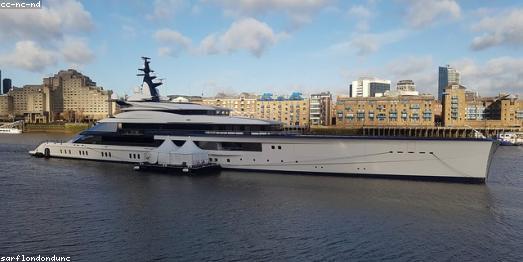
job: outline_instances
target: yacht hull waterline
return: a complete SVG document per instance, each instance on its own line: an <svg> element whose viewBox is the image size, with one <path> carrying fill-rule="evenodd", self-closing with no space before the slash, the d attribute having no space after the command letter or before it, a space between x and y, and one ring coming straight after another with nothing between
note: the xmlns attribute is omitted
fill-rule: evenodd
<svg viewBox="0 0 523 262"><path fill-rule="evenodd" d="M261 143L261 152L207 150L211 162L218 164L224 169L237 169L257 171L265 171L348 175L414 177L461 179L481 182L487 178L492 157L498 145L496 141L484 140L448 140L401 138L349 137L295 136L288 138L284 137L210 136L156 136L161 140L211 142ZM123 146L89 144L46 142L37 147L31 154L41 156L104 161L125 162L137 164L148 161L155 147Z"/></svg>

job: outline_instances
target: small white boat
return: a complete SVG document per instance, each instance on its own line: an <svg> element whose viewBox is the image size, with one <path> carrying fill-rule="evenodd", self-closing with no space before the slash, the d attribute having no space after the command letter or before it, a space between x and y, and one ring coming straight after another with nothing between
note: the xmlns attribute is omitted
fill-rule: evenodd
<svg viewBox="0 0 523 262"><path fill-rule="evenodd" d="M502 145L512 146L523 145L523 133L509 132L504 132L506 133L502 133L497 136L497 140L501 142L501 146Z"/></svg>
<svg viewBox="0 0 523 262"><path fill-rule="evenodd" d="M22 132L22 130L15 128L0 128L0 134L21 134Z"/></svg>

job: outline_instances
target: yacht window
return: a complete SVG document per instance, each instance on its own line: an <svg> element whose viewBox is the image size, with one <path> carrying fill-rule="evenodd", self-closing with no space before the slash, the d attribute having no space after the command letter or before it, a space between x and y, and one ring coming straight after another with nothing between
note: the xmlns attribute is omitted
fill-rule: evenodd
<svg viewBox="0 0 523 262"><path fill-rule="evenodd" d="M100 136L93 136L87 135L89 136L83 136L74 141L74 143L87 144L101 144L102 140Z"/></svg>
<svg viewBox="0 0 523 262"><path fill-rule="evenodd" d="M207 150L211 150L234 151L252 151L261 152L262 150L262 144L260 143L242 142L244 143L238 142L219 142L199 141L195 141L195 144L202 149Z"/></svg>
<svg viewBox="0 0 523 262"><path fill-rule="evenodd" d="M111 152L109 152L109 157L111 157Z"/></svg>
<svg viewBox="0 0 523 262"><path fill-rule="evenodd" d="M117 124L119 123L98 123L86 131L101 132L116 132L117 130Z"/></svg>
<svg viewBox="0 0 523 262"><path fill-rule="evenodd" d="M137 154L137 158L140 159L140 154Z"/></svg>
<svg viewBox="0 0 523 262"><path fill-rule="evenodd" d="M129 158L132 158L132 154L129 154Z"/></svg>

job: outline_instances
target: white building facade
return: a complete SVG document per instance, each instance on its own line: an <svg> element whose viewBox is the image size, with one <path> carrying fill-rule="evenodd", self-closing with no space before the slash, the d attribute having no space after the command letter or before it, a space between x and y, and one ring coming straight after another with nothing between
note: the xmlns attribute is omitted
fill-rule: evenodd
<svg viewBox="0 0 523 262"><path fill-rule="evenodd" d="M368 77L362 77L355 81L353 81L349 88L349 93L351 97L377 97L382 96L385 92L390 90L391 80L384 80L376 78Z"/></svg>

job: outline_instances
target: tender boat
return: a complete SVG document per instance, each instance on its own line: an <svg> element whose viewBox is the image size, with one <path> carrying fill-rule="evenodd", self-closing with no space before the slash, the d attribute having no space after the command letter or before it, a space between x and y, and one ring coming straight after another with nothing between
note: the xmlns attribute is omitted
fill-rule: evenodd
<svg viewBox="0 0 523 262"><path fill-rule="evenodd" d="M506 146L514 146L523 145L523 133L513 132L504 132L506 133L502 133L497 136L497 140L500 141L501 145Z"/></svg>
<svg viewBox="0 0 523 262"><path fill-rule="evenodd" d="M22 130L15 128L1 128L0 126L0 134L21 134L22 132Z"/></svg>

